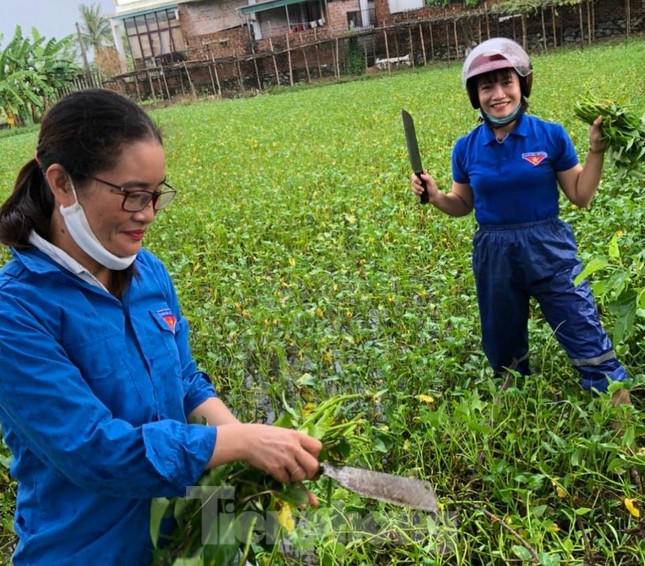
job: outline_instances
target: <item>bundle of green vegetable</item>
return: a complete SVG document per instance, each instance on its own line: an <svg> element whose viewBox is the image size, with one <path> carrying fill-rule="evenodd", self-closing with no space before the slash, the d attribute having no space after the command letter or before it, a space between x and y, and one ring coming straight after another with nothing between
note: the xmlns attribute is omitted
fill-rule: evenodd
<svg viewBox="0 0 645 566"><path fill-rule="evenodd" d="M577 117L590 124L599 116L603 117L601 129L607 149L607 156L610 163L623 173L631 173L642 172L645 155L645 115L640 118L612 101L596 99L590 96L585 96L576 103L574 111Z"/></svg>
<svg viewBox="0 0 645 566"><path fill-rule="evenodd" d="M294 528L293 509L308 503L308 490L301 484L283 485L261 471L240 463L233 463L215 468L205 475L189 497L170 500L163 498L153 500L151 511L151 538L155 546L154 565L161 566L215 565L226 566L236 564L255 563L278 553L283 535ZM341 420L339 416L342 407L344 414L353 412L349 405L361 399L360 395L337 395L317 405L308 403L296 410L284 401L285 411L274 424L299 430L319 439L323 445L319 460L342 463L349 455L353 443L362 441L355 432L363 421L360 415ZM165 535L162 525L169 520L174 523L171 534Z"/></svg>

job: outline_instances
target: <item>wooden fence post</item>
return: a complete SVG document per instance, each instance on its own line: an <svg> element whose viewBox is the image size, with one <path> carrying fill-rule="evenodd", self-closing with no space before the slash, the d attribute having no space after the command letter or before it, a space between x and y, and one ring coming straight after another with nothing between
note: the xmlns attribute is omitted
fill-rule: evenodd
<svg viewBox="0 0 645 566"><path fill-rule="evenodd" d="M147 79L148 77L149 85L151 90L151 94L152 98L156 98L156 94L154 88L152 80L150 73L148 69L146 69Z"/></svg>
<svg viewBox="0 0 645 566"><path fill-rule="evenodd" d="M141 96L139 88L138 72L136 72L134 76L134 80L135 88L137 94L137 98L140 102L141 99Z"/></svg>
<svg viewBox="0 0 645 566"><path fill-rule="evenodd" d="M411 28L410 26L408 29L409 34L410 52L410 56L413 69L415 66L414 56L413 41L413 40Z"/></svg>
<svg viewBox="0 0 645 566"><path fill-rule="evenodd" d="M340 75L339 54L339 38L337 37L335 41L336 63L336 69L337 79L340 80Z"/></svg>
<svg viewBox="0 0 645 566"><path fill-rule="evenodd" d="M216 97L217 91L215 83L211 65L209 64L207 67L208 69L211 86L213 93Z"/></svg>
<svg viewBox="0 0 645 566"><path fill-rule="evenodd" d="M222 95L222 91L216 64L215 59L213 54L211 54L211 63L216 82L217 86L217 93L220 98Z"/></svg>
<svg viewBox="0 0 645 566"><path fill-rule="evenodd" d="M277 62L275 55L273 43L271 37L269 37L269 44L272 56L275 73L276 77L277 85L280 86L280 77L278 69Z"/></svg>
<svg viewBox="0 0 645 566"><path fill-rule="evenodd" d="M388 73L391 73L390 64L390 60L389 47L388 42L387 31L384 29L385 46L386 50L386 60Z"/></svg>
<svg viewBox="0 0 645 566"><path fill-rule="evenodd" d="M418 28L419 32L420 40L422 51L424 66L427 65L427 60L425 47L423 33L421 24L419 24Z"/></svg>
<svg viewBox="0 0 645 566"><path fill-rule="evenodd" d="M455 44L455 54L456 58L459 58L459 46L457 30L457 18L453 19L453 28Z"/></svg>
<svg viewBox="0 0 645 566"><path fill-rule="evenodd" d="M304 60L306 73L307 78L307 82L311 82L311 78L310 73L306 52L306 51L304 44L301 48Z"/></svg>
<svg viewBox="0 0 645 566"><path fill-rule="evenodd" d="M258 67L256 54L255 49L255 40L253 36L251 31L251 27L247 22L247 27L249 38L249 42L251 50L256 77L258 90L262 91L262 83Z"/></svg>
<svg viewBox="0 0 645 566"><path fill-rule="evenodd" d="M321 64L320 59L320 53L319 44L317 36L317 28L314 28L314 36L316 55L317 64L318 72L319 73L318 78L321 78L322 76Z"/></svg>
<svg viewBox="0 0 645 566"><path fill-rule="evenodd" d="M192 96L196 98L196 93L191 77L190 73L187 66L186 62L184 60L183 65L184 69L186 73Z"/></svg>
<svg viewBox="0 0 645 566"><path fill-rule="evenodd" d="M157 73L157 80L161 98L165 97L164 96L164 92L162 82L161 71L159 70L163 67L159 66L158 65L156 69Z"/></svg>
<svg viewBox="0 0 645 566"><path fill-rule="evenodd" d="M286 40L286 44L288 60L290 86L294 86L293 73L291 55L290 45L289 38L289 33L285 34Z"/></svg>

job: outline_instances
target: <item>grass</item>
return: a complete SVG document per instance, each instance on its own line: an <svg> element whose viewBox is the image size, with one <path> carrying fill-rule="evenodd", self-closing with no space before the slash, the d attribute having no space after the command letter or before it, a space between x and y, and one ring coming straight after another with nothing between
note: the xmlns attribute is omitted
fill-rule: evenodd
<svg viewBox="0 0 645 566"><path fill-rule="evenodd" d="M445 511L438 521L367 501L320 481L321 510L304 512L289 540L293 550L324 564L506 564L537 559L544 564L642 564L645 560L643 522L628 511L625 498L645 512L645 501L637 473L645 473L643 410L645 322L640 311L631 332L614 345L633 378L635 407L614 409L606 396L594 397L579 389L575 373L536 309L530 321L532 376L503 391L493 378L480 347L478 312L469 260L474 218L453 219L417 205L408 190L409 169L400 118L401 107L414 116L424 161L444 189L449 186L451 145L477 122L459 82L459 66L405 72L385 79L353 82L248 99L201 103L157 110L153 114L165 132L169 181L181 189L176 203L158 218L146 243L170 268L192 327L194 353L236 413L244 419L272 421L283 409L282 394L295 406L343 393L363 393L360 409L368 423L349 463L433 481ZM645 111L644 40L537 56L531 112L565 125L582 157L587 148L586 127L574 116L574 103L585 91ZM643 290L644 199L639 181L621 179L609 168L591 210L581 211L562 201L562 217L573 225L584 260L603 253L616 232L630 290ZM19 167L34 154L35 133L0 139L0 191L6 196ZM3 548L8 549L12 489L0 463ZM605 327L612 329L619 315L608 309L610 298L600 304ZM302 563L305 558L276 558L274 562Z"/></svg>

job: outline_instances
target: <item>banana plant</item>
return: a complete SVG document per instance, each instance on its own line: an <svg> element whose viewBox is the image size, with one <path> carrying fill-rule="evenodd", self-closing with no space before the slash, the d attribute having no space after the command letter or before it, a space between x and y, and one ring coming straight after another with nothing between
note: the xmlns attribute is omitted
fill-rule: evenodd
<svg viewBox="0 0 645 566"><path fill-rule="evenodd" d="M12 115L21 123L30 122L36 114L44 109L48 99L54 96L58 90L78 76L79 68L73 60L71 52L71 36L58 40L45 38L33 27L31 37L24 37L21 27L17 26L13 37L0 53L0 108L7 116Z"/></svg>

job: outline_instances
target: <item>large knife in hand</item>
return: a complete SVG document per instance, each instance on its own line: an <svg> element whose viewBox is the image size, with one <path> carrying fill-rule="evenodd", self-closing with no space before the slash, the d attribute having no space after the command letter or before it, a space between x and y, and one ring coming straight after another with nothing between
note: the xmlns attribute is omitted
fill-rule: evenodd
<svg viewBox="0 0 645 566"><path fill-rule="evenodd" d="M431 484L426 481L346 466L334 466L324 462L320 467L319 472L333 479L347 489L365 497L379 500L389 503L436 513L438 508L434 491Z"/></svg>
<svg viewBox="0 0 645 566"><path fill-rule="evenodd" d="M423 171L421 159L416 136L414 123L410 114L407 111L403 110L401 112L405 135L409 158L412 169L421 183L424 192L420 195L420 204L427 204L429 200L426 181L421 179L421 174Z"/></svg>

